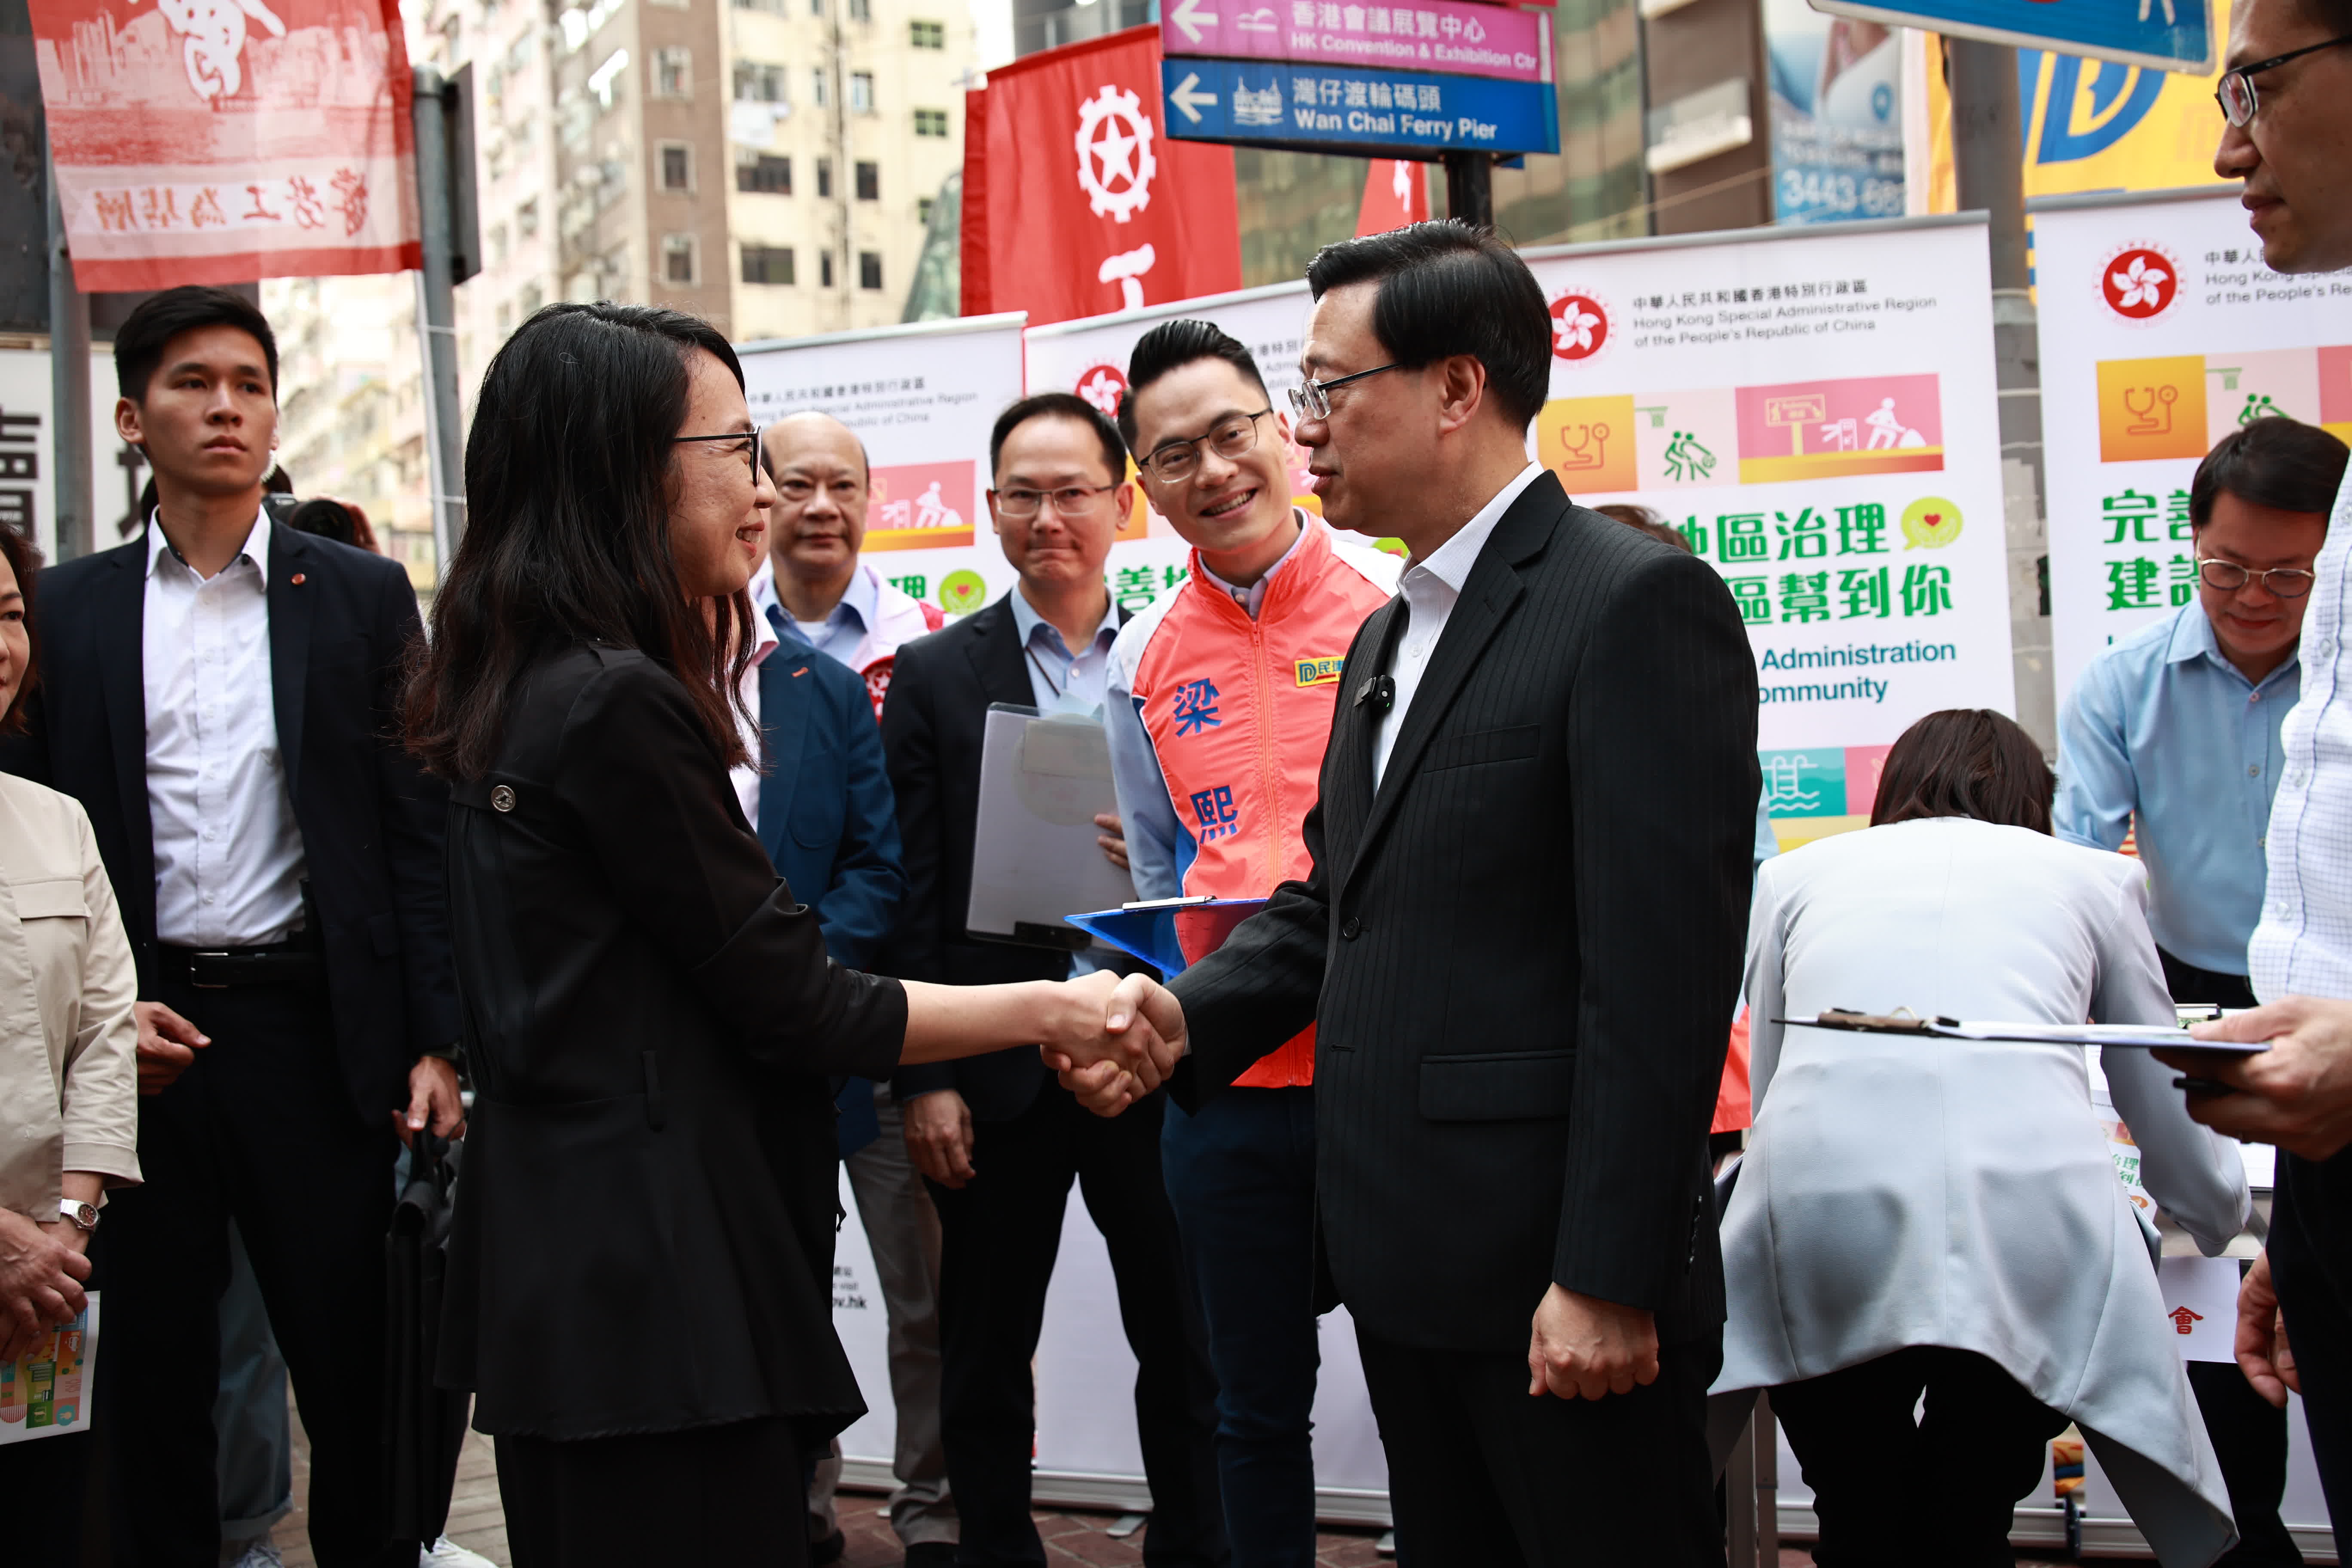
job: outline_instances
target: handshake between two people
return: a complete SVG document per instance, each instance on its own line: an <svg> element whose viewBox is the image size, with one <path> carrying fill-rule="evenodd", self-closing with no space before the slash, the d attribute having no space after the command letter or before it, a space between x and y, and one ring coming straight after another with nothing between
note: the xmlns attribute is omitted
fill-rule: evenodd
<svg viewBox="0 0 2352 1568"><path fill-rule="evenodd" d="M1177 997L1149 975L1099 972L1065 983L1100 1002L1099 1028L1089 1033L1081 1022L1062 1037L1041 1043L1041 1058L1080 1103L1098 1116L1115 1116L1162 1086L1186 1051L1185 1019Z"/></svg>

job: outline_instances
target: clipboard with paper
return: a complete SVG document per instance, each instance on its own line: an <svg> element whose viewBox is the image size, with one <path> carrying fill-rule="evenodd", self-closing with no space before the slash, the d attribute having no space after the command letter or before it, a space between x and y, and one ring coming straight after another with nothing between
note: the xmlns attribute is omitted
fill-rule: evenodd
<svg viewBox="0 0 2352 1568"><path fill-rule="evenodd" d="M985 716L967 928L975 937L1075 952L1089 945L1092 934L1066 921L1067 911L1117 905L1133 898L1132 879L1102 854L1093 817L1118 810L1106 736L1097 719L1065 711L1042 715L1034 708L994 702Z"/></svg>
<svg viewBox="0 0 2352 1568"><path fill-rule="evenodd" d="M1265 907L1266 899L1219 899L1198 895L1161 900L1131 901L1121 907L1069 915L1068 922L1151 964L1169 979L1217 949L1239 924Z"/></svg>

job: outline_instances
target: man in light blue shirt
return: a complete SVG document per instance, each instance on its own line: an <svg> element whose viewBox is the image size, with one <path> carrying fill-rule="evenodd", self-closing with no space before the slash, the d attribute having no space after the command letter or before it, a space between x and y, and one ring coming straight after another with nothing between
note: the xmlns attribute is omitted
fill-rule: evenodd
<svg viewBox="0 0 2352 1568"><path fill-rule="evenodd" d="M2344 465L2344 447L2322 430L2282 418L2262 418L2231 432L2202 461L2190 486L2191 544L2199 564L2196 596L2171 615L2106 649L2084 674L2063 715L2053 828L2066 841L2115 850L2133 826L2150 883L2149 921L2175 1000L2252 1007L2246 949L2263 909L2271 804L2283 764L2282 723L2300 694L2299 641L2316 557L2326 538L2326 500ZM2223 1561L2231 1568L2284 1568L2301 1560L2278 1514L2286 1456L2285 1415L2255 1394L2235 1365L2191 1362L2189 1371L2230 1492L2242 1542Z"/></svg>

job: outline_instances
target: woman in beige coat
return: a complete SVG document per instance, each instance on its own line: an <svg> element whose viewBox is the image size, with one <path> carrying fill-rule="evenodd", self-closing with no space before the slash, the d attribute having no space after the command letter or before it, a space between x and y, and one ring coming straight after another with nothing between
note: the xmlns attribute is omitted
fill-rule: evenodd
<svg viewBox="0 0 2352 1568"><path fill-rule="evenodd" d="M76 800L38 784L0 773L0 1363L12 1363L82 1313L90 1265L86 1253L107 1188L138 1183L134 973L131 949L87 815ZM37 1565L71 1562L86 1445L76 1433L0 1446L0 1494L30 1505L16 1510L11 1561ZM30 611L37 553L15 529L0 524L0 734L22 723L17 710L35 679ZM38 1413L22 1390L0 1391L0 1421L25 1422L47 1414L63 1426L67 1406L57 1389Z"/></svg>

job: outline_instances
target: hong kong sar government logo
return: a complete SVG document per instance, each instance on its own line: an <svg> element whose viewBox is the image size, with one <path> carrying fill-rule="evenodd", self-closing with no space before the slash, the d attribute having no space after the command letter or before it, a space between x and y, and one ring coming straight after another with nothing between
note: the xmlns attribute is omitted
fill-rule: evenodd
<svg viewBox="0 0 2352 1568"><path fill-rule="evenodd" d="M2179 292L2179 268L2174 258L2164 250L2144 244L2134 244L2118 249L2100 269L2100 286L2104 300L2116 314L2134 321L2152 320L2168 310Z"/></svg>
<svg viewBox="0 0 2352 1568"><path fill-rule="evenodd" d="M1117 420L1120 402L1127 388L1127 382L1124 373L1115 365L1104 363L1088 367L1077 379L1074 390L1077 395L1098 410L1107 419Z"/></svg>
<svg viewBox="0 0 2352 1568"><path fill-rule="evenodd" d="M1591 358L1604 349L1611 334L1609 313L1601 302L1591 294L1571 291L1557 297L1549 307L1553 320L1553 352L1558 358L1573 363Z"/></svg>

